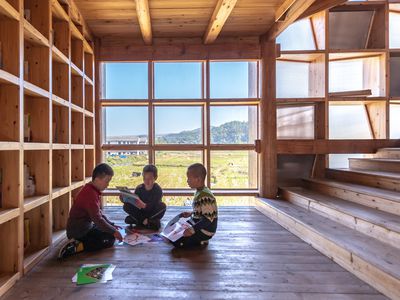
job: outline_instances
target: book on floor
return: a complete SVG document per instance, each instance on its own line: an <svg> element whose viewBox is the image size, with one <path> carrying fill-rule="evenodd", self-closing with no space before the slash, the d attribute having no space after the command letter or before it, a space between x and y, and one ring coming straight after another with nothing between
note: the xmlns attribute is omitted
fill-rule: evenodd
<svg viewBox="0 0 400 300"><path fill-rule="evenodd" d="M79 268L77 272L72 279L72 282L76 283L80 285L95 283L104 283L108 281L113 279L112 274L116 266L111 264L84 264Z"/></svg>
<svg viewBox="0 0 400 300"><path fill-rule="evenodd" d="M120 186L115 187L120 191L121 195L120 200L124 203L128 203L137 207L137 200L140 200L139 196L129 190L128 187Z"/></svg>

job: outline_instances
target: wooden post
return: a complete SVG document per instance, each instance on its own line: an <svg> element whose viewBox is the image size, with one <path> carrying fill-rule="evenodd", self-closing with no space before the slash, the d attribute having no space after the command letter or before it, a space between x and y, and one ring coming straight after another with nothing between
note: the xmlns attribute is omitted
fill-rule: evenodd
<svg viewBox="0 0 400 300"><path fill-rule="evenodd" d="M262 91L260 120L261 126L261 171L260 192L260 196L270 198L275 198L277 195L277 160L276 141L277 137L276 128L276 62L277 50L275 40L267 41L263 38L261 41L261 55Z"/></svg>

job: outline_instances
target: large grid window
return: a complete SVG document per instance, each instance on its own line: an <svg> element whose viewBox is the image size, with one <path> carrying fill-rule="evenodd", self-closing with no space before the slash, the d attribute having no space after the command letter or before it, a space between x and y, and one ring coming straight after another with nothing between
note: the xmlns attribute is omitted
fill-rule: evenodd
<svg viewBox="0 0 400 300"><path fill-rule="evenodd" d="M186 170L189 165L198 162L203 163L208 169L207 184L214 189L233 190L248 190L250 196L258 187L258 157L255 151L254 141L259 137L258 121L259 107L259 61L254 61L150 61L146 62L102 62L102 83L101 98L103 131L102 146L104 160L114 168L115 174L109 188L119 185L134 187L142 181L141 172L144 165L150 163L155 164L159 170L158 182L164 189L175 190L188 189L186 181Z"/></svg>

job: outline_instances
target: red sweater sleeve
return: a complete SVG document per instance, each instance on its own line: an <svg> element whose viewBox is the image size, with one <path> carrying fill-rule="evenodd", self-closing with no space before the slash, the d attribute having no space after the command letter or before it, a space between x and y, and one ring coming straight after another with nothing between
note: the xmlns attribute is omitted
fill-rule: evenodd
<svg viewBox="0 0 400 300"><path fill-rule="evenodd" d="M115 227L108 223L106 219L104 219L98 201L87 201L87 211L92 221L99 230L113 234L116 230Z"/></svg>

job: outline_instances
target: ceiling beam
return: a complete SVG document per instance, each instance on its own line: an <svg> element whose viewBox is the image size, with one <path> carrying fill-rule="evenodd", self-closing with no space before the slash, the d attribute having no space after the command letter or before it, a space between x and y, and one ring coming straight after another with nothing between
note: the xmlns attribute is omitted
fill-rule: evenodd
<svg viewBox="0 0 400 300"><path fill-rule="evenodd" d="M280 7L276 10L275 15L275 22L279 21L290 8L296 1L297 0L285 0Z"/></svg>
<svg viewBox="0 0 400 300"><path fill-rule="evenodd" d="M137 16L138 18L139 24L144 42L147 46L152 44L152 33L151 22L149 6L148 0L135 0Z"/></svg>
<svg viewBox="0 0 400 300"><path fill-rule="evenodd" d="M319 12L345 3L348 0L326 0L324 1L316 1L298 18L300 19L308 17L314 14Z"/></svg>
<svg viewBox="0 0 400 300"><path fill-rule="evenodd" d="M218 1L208 25L208 27L204 35L203 40L204 44L209 44L215 41L221 31L221 30L236 4L237 0L218 0Z"/></svg>
<svg viewBox="0 0 400 300"><path fill-rule="evenodd" d="M265 37L268 42L274 39L282 32L291 24L299 18L316 0L296 0L284 14L286 16L281 20L275 22L266 34ZM279 10L281 8L281 7L277 9ZM323 0L319 0L319 2Z"/></svg>

